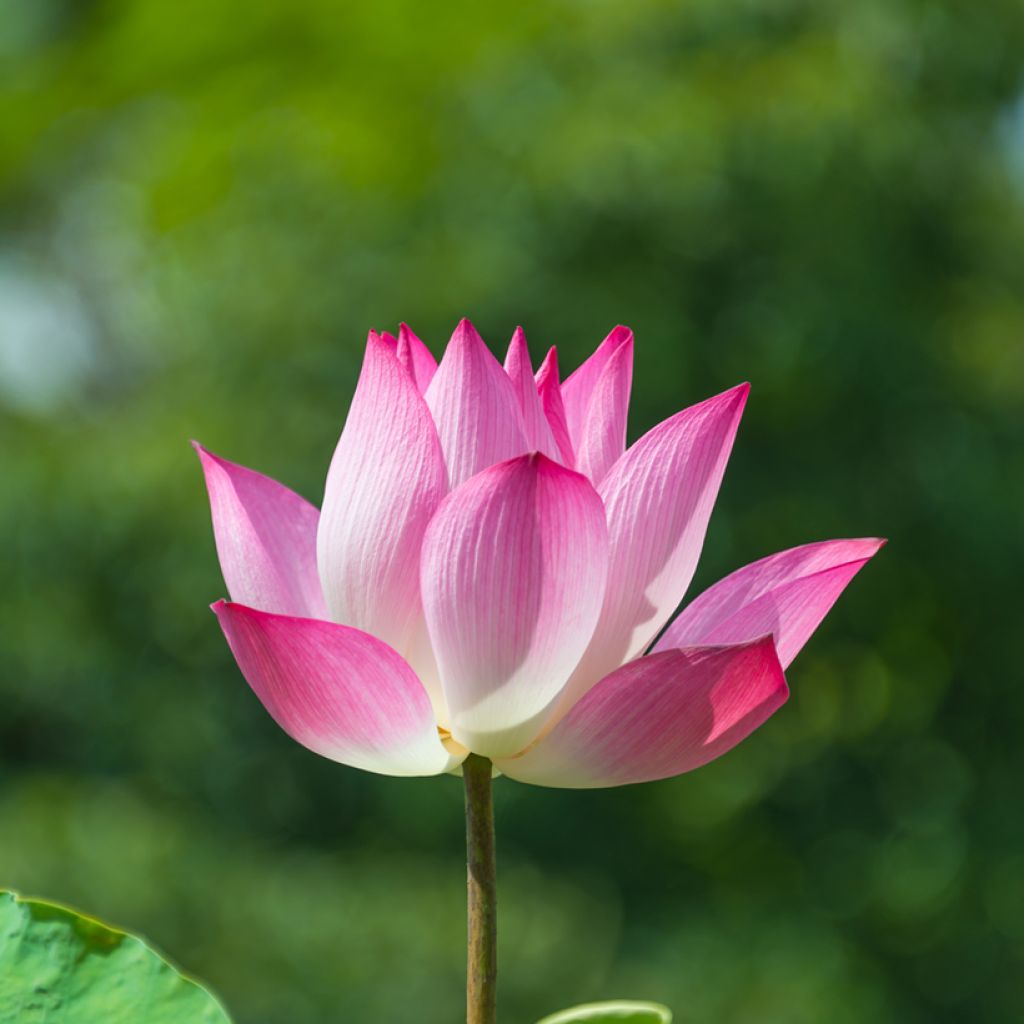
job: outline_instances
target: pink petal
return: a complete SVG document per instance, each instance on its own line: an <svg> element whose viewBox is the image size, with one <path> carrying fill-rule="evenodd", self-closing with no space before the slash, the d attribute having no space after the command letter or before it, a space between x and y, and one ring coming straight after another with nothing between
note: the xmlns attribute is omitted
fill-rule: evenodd
<svg viewBox="0 0 1024 1024"><path fill-rule="evenodd" d="M504 368L513 385L520 408L523 414L524 428L528 450L539 451L557 461L561 461L561 455L550 425L543 409L535 380L524 333L521 327L517 327L513 335L505 361Z"/></svg>
<svg viewBox="0 0 1024 1024"><path fill-rule="evenodd" d="M397 354L398 344L398 340L396 336L386 331L382 331L380 332L369 332L372 334L376 334L388 347L391 351Z"/></svg>
<svg viewBox="0 0 1024 1024"><path fill-rule="evenodd" d="M562 386L562 394L569 434L575 451L579 453L590 404L597 384L615 353L625 344L632 346L632 331L621 325L613 329L601 343L592 355L568 377Z"/></svg>
<svg viewBox="0 0 1024 1024"><path fill-rule="evenodd" d="M750 386L745 384L680 412L657 426L633 445L611 469L598 489L605 503L610 543L609 575L604 607L591 644L561 699L555 717L563 713L597 680L645 650L679 604L694 573L711 513Z"/></svg>
<svg viewBox="0 0 1024 1024"><path fill-rule="evenodd" d="M447 490L447 477L439 442L426 402L385 342L371 333L358 385L328 475L318 538L319 571L332 619L375 635L405 656L422 615L416 571L425 528Z"/></svg>
<svg viewBox="0 0 1024 1024"><path fill-rule="evenodd" d="M614 350L594 383L576 446L578 469L590 477L595 486L599 485L611 467L625 452L627 419L632 379L633 357L633 334L620 327L627 334Z"/></svg>
<svg viewBox="0 0 1024 1024"><path fill-rule="evenodd" d="M885 542L877 538L821 542L795 548L767 557L738 570L705 591L683 610L655 645L655 652L697 644L728 644L744 642L767 634L773 634L783 669L789 665L823 619L848 583Z"/></svg>
<svg viewBox="0 0 1024 1024"><path fill-rule="evenodd" d="M453 488L487 467L528 451L522 416L511 382L468 320L463 320L454 333L437 372L426 392L426 401L433 415Z"/></svg>
<svg viewBox="0 0 1024 1024"><path fill-rule="evenodd" d="M425 393L437 370L437 362L427 347L406 324L401 323L396 348L398 360L412 377L420 393Z"/></svg>
<svg viewBox="0 0 1024 1024"><path fill-rule="evenodd" d="M394 650L375 638L356 629L322 621L267 614L244 606L220 601L213 606L240 669L261 702L276 721L293 739L322 756L361 769L389 775L434 775L448 770L464 758L449 753L440 740L428 695L410 667Z"/></svg>
<svg viewBox="0 0 1024 1024"><path fill-rule="evenodd" d="M550 426L560 454L560 462L572 469L575 465L574 449L569 435L560 383L556 348L552 347L549 351L536 376L536 383L543 410Z"/></svg>
<svg viewBox="0 0 1024 1024"><path fill-rule="evenodd" d="M504 774L523 782L562 788L599 788L661 779L688 772L718 757L747 737L787 700L788 689L770 636L745 645L726 647L700 647L676 650L637 659L604 678L581 699L549 734L518 758L496 760L496 765Z"/></svg>
<svg viewBox="0 0 1024 1024"><path fill-rule="evenodd" d="M544 714L560 691L590 639L602 603L607 565L607 535L601 501L588 480L538 454L509 460L474 477L445 500L428 529L424 544L421 578L426 617L450 713L452 736L475 752L489 756L516 752L534 737Z"/></svg>
<svg viewBox="0 0 1024 1024"><path fill-rule="evenodd" d="M326 607L316 567L316 537L319 512L315 507L283 485L259 473L223 459L194 442L203 469L210 500L216 546L227 590L233 600L242 601L265 611L313 617L326 617Z"/></svg>

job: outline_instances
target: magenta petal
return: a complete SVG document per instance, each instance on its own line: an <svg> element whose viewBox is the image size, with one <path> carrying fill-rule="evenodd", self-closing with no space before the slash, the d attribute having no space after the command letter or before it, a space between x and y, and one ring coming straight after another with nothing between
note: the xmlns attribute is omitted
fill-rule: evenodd
<svg viewBox="0 0 1024 1024"><path fill-rule="evenodd" d="M216 545L225 583L231 598L270 612L325 618L326 607L317 572L316 539L319 512L313 505L283 485L259 473L223 459L194 442L203 469L209 495Z"/></svg>
<svg viewBox="0 0 1024 1024"><path fill-rule="evenodd" d="M328 607L334 620L373 634L405 655L422 617L416 568L426 526L447 490L447 476L437 435L426 403L385 342L371 334L360 378L329 472L318 536L319 570Z"/></svg>
<svg viewBox="0 0 1024 1024"><path fill-rule="evenodd" d="M513 335L505 361L504 368L514 388L522 414L527 445L529 450L538 451L557 461L561 461L561 454L542 406L534 376L524 333L521 327L517 327Z"/></svg>
<svg viewBox="0 0 1024 1024"><path fill-rule="evenodd" d="M389 775L434 775L448 770L463 759L449 753L441 742L428 695L410 666L386 644L359 630L323 621L266 614L242 605L219 602L213 606L237 662L245 678L273 718L293 739L322 756L361 769Z"/></svg>
<svg viewBox="0 0 1024 1024"><path fill-rule="evenodd" d="M848 583L885 542L878 539L830 541L805 545L767 557L738 570L705 591L684 609L659 640L654 649L660 651L697 644L728 644L744 642L770 633L774 636L779 658L784 668L789 665L823 619Z"/></svg>
<svg viewBox="0 0 1024 1024"><path fill-rule="evenodd" d="M456 329L425 397L434 419L453 488L489 466L524 453L528 450L520 408L510 380L468 320L463 320Z"/></svg>
<svg viewBox="0 0 1024 1024"><path fill-rule="evenodd" d="M399 361L413 379L420 393L425 393L437 370L437 363L433 355L422 341L406 324L401 323L396 346L396 353Z"/></svg>
<svg viewBox="0 0 1024 1024"><path fill-rule="evenodd" d="M574 449L569 434L560 383L556 348L552 347L547 354L536 376L536 383L542 407L551 429L560 454L560 461L569 468L575 467Z"/></svg>
<svg viewBox="0 0 1024 1024"><path fill-rule="evenodd" d="M601 501L588 480L539 454L513 459L482 472L449 495L436 514L425 536L421 574L424 609L446 699L454 738L477 753L492 756L514 753L531 740L587 645L602 605L607 565L607 534Z"/></svg>
<svg viewBox="0 0 1024 1024"><path fill-rule="evenodd" d="M630 448L609 471L598 490L604 500L610 539L609 575L604 607L592 642L564 694L556 714L561 714L600 678L644 651L677 607L695 571L709 519L749 389L743 385L687 409L656 426Z"/></svg>
<svg viewBox="0 0 1024 1024"><path fill-rule="evenodd" d="M588 359L583 363L566 379L561 388L569 434L575 451L579 454L590 404L599 381L615 353L624 345L628 343L632 352L632 331L621 325L612 330Z"/></svg>
<svg viewBox="0 0 1024 1024"><path fill-rule="evenodd" d="M787 685L770 636L746 645L676 650L637 659L604 678L543 738L518 758L496 760L496 765L505 775L523 782L561 788L600 788L655 780L682 774L721 756L761 725L788 697Z"/></svg>
<svg viewBox="0 0 1024 1024"><path fill-rule="evenodd" d="M620 458L625 450L628 409L631 389L633 362L633 335L624 328L619 328L627 333L614 350L594 383L576 446L578 470L586 474L597 487L614 463Z"/></svg>

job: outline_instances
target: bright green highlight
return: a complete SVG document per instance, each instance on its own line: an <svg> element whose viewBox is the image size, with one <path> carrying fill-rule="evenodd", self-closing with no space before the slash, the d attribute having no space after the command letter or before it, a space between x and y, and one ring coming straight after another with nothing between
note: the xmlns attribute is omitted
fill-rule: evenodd
<svg viewBox="0 0 1024 1024"><path fill-rule="evenodd" d="M142 940L61 905L21 897L12 892L0 891L0 1024L170 1024L230 1024L230 1018L215 998L197 983L183 975Z"/></svg>
<svg viewBox="0 0 1024 1024"><path fill-rule="evenodd" d="M671 1011L663 1005L654 1003L620 1000L605 1002L584 1004L553 1014L545 1018L537 1024L613 1024L671 1024L672 1018Z"/></svg>

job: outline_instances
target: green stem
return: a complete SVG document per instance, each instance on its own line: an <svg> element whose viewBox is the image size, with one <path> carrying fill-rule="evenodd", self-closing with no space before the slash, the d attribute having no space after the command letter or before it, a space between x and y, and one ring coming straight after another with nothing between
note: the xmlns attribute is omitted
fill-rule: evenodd
<svg viewBox="0 0 1024 1024"><path fill-rule="evenodd" d="M468 928L467 940L467 1024L496 1024L497 930L496 868L491 761L477 755L470 755L462 765L465 786L466 808Z"/></svg>

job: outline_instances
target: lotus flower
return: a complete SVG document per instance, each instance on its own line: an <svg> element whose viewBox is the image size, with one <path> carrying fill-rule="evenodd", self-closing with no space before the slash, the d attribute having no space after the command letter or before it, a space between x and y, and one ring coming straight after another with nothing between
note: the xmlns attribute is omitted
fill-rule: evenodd
<svg viewBox="0 0 1024 1024"><path fill-rule="evenodd" d="M784 671L860 567L880 548L881 540L838 540L793 548L744 567L698 596L667 626L690 583L748 392L745 384L677 413L625 448L633 356L633 333L618 326L562 384L553 348L534 375L522 330L516 330L502 368L468 320L456 329L439 365L412 330L369 335L360 379L328 473L322 511L279 483L197 447L205 473L219 558L230 598L213 606L242 673L276 722L301 745L338 762L387 775L431 775L455 770L471 751L490 759L499 771L521 782L558 787L606 787L664 778L689 771L725 753L765 721L788 697Z"/></svg>

